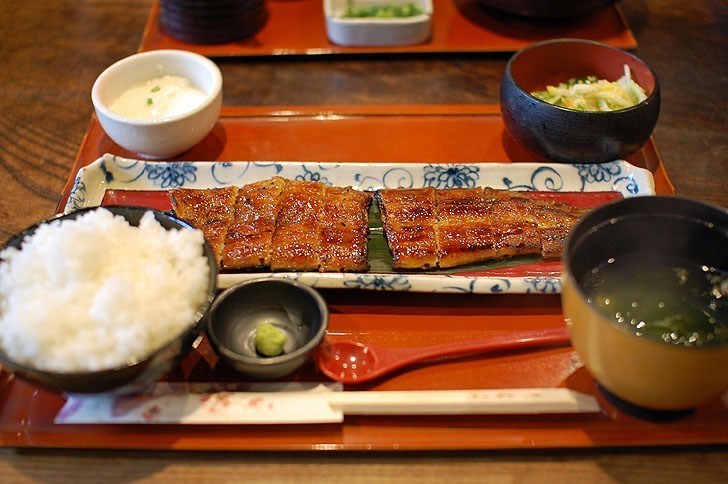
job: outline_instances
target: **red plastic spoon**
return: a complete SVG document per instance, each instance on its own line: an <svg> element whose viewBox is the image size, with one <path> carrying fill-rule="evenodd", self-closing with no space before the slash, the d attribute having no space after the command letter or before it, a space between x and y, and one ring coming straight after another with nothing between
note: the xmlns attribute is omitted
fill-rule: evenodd
<svg viewBox="0 0 728 484"><path fill-rule="evenodd" d="M441 357L498 351L570 343L566 327L539 330L518 331L475 339L439 345L410 348L391 348L345 341L326 342L318 354L317 361L319 369L331 379L345 383L361 383L375 379L411 364Z"/></svg>

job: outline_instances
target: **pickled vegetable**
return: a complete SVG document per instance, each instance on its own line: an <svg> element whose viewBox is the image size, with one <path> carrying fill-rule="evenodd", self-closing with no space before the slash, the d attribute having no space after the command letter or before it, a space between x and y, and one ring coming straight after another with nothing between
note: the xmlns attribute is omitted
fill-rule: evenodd
<svg viewBox="0 0 728 484"><path fill-rule="evenodd" d="M554 105L581 111L611 111L629 108L643 102L647 97L644 89L632 80L629 67L624 64L624 75L616 81L611 82L592 76L581 78L573 78L556 86L547 86L545 90L531 92L533 96Z"/></svg>

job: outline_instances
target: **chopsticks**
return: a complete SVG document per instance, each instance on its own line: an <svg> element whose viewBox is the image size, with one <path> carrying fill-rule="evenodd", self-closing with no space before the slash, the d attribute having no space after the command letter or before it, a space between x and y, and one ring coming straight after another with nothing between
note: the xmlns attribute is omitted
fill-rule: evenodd
<svg viewBox="0 0 728 484"><path fill-rule="evenodd" d="M486 414L535 414L558 413L592 413L601 411L599 405L593 396L564 388L536 388L530 389L462 390L334 392L324 396L332 408L342 411L346 415L431 415Z"/></svg>
<svg viewBox="0 0 728 484"><path fill-rule="evenodd" d="M346 415L379 415L415 416L419 415L560 414L594 413L600 411L599 405L593 396L565 388L383 391L341 391L341 384L288 384L254 384L241 391L212 390L181 384L159 384L146 393L134 395L114 395L70 396L54 421L58 424L256 424L287 424L342 423Z"/></svg>

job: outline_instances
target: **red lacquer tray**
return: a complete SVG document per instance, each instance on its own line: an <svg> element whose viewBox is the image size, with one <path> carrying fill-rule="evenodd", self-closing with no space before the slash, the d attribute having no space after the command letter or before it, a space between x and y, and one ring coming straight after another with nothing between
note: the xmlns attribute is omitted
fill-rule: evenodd
<svg viewBox="0 0 728 484"><path fill-rule="evenodd" d="M503 416L347 416L343 424L297 425L59 425L52 423L65 398L4 374L0 381L0 442L1 446L99 448L259 450L377 450L480 449L581 447L728 443L728 411L723 401L716 400L675 421L659 422L631 416L608 402L570 347L457 359L432 365L421 365L377 383L345 391L388 390L420 390L564 387L594 395L603 409L598 414ZM516 146L505 133L497 106L403 106L280 108L226 108L215 130L196 148L178 159L188 160L294 160L402 162L498 162L541 161ZM322 290L331 312L330 329L334 337L352 337L361 341L401 347L471 338L513 330L543 328L564 324L558 295L541 294L432 294L345 290ZM240 378L222 365L205 339L169 378L186 381L235 381ZM131 157L108 139L94 118L81 148L72 173L108 152ZM627 161L652 171L657 193L674 193L652 140ZM311 364L291 378L302 381L322 379ZM70 179L59 205L63 206L71 188Z"/></svg>
<svg viewBox="0 0 728 484"><path fill-rule="evenodd" d="M413 46L371 47L351 47L337 46L329 41L326 33L322 0L268 0L270 17L265 27L253 37L234 42L210 45L194 44L181 41L167 34L158 24L159 9L158 2L154 3L139 50L144 51L159 49L185 49L213 57L236 56L412 53L475 52L493 53L516 51L534 42L554 38L581 38L603 42L624 49L637 48L637 41L628 27L620 7L616 4L574 21L558 23L539 23L487 12L474 0L433 0L433 34L428 42Z"/></svg>

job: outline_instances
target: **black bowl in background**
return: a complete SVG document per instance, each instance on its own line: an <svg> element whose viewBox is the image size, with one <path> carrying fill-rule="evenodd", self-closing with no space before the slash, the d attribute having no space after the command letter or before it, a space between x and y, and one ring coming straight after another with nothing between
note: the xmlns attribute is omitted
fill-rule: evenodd
<svg viewBox="0 0 728 484"><path fill-rule="evenodd" d="M509 134L524 147L550 161L573 163L599 163L622 159L637 151L647 142L653 131L659 115L661 98L657 76L648 64L631 54L606 44L581 39L556 39L533 44L514 54L508 62L501 82L500 103L504 124ZM609 112L585 112L552 105L535 97L529 93L578 77L592 76L613 81L624 75L624 65L630 66L632 78L646 91L647 99L633 107Z"/></svg>
<svg viewBox="0 0 728 484"><path fill-rule="evenodd" d="M217 266L213 252L209 244L205 241L204 252L209 264L210 270L206 301L198 310L194 319L181 334L175 335L163 346L143 357L136 363L105 370L86 372L56 372L38 369L14 361L0 348L0 363L3 368L28 381L57 392L71 394L85 394L109 392L118 393L132 393L144 389L171 371L189 351L204 328L205 317L217 291ZM104 207L114 214L123 216L132 226L138 226L141 218L147 211L152 211L156 220L167 230L178 229L189 230L193 228L187 223L164 212L138 207ZM10 247L20 248L25 237L34 233L40 225L59 220L70 220L97 208L83 208L68 214L60 214L40 222L12 237L1 250Z"/></svg>
<svg viewBox="0 0 728 484"><path fill-rule="evenodd" d="M267 0L212 0L208 1L172 0L160 0L159 23L162 29L172 36L182 41L199 44L216 44L236 41L253 36L264 27L269 18L269 12Z"/></svg>
<svg viewBox="0 0 728 484"><path fill-rule="evenodd" d="M293 280L284 278L263 278L240 283L223 291L214 302L209 313L207 333L212 346L229 366L246 375L263 380L277 379L291 374L305 363L322 341L327 329L329 313L325 301L315 289ZM262 356L257 353L254 340L258 325L267 321L287 333L287 339L283 354L271 357Z"/></svg>
<svg viewBox="0 0 728 484"><path fill-rule="evenodd" d="M615 3L615 0L561 0L557 1L549 0L478 0L479 4L485 7L511 14L537 20L565 20L583 16Z"/></svg>

